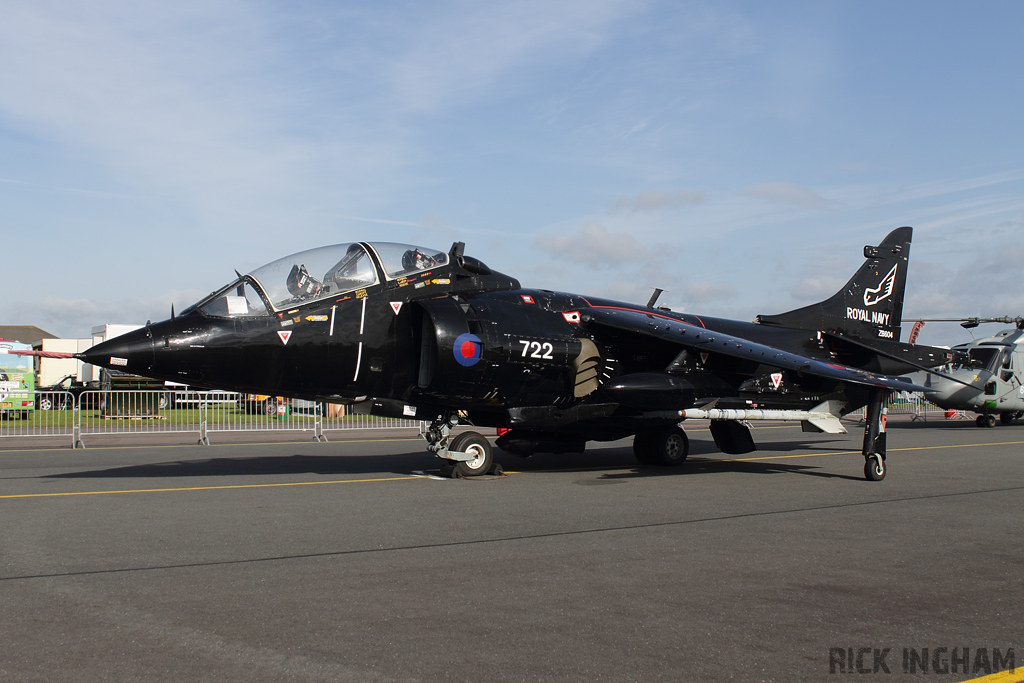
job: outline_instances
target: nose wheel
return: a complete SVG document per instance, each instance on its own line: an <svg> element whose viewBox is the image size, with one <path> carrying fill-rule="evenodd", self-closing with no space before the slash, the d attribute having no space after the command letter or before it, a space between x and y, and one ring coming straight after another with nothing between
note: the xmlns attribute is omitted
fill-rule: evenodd
<svg viewBox="0 0 1024 683"><path fill-rule="evenodd" d="M491 469L492 461L492 447L486 438L477 432L466 432L458 435L451 441L449 454L461 453L471 457L472 459L456 461L455 468L461 476L478 476L486 473Z"/></svg>
<svg viewBox="0 0 1024 683"><path fill-rule="evenodd" d="M452 437L451 431L458 423L458 415L450 413L438 417L422 435L428 441L427 450L450 462L441 470L455 477L459 476L466 477L483 475L491 471L494 465L492 448L488 440L482 435L476 432L464 432Z"/></svg>

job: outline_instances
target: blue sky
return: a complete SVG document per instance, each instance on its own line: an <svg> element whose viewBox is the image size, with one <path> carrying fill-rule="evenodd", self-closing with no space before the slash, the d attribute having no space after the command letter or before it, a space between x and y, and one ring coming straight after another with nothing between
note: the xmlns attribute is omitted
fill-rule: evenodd
<svg viewBox="0 0 1024 683"><path fill-rule="evenodd" d="M1024 315L1024 164L1022 2L668 2L621 0L490 2L137 2L102 0L86 3L10 0L0 7L0 211L5 257L0 322L37 325L61 336L87 336L92 325L162 319L233 277L282 256L321 245L369 239L447 248L455 238L466 242L468 253L532 286L645 302L654 286L667 290L661 301L679 310L740 319L787 310L830 296L860 264L862 248L903 224L915 227L905 316ZM954 324L926 326L922 343L954 343L971 338Z"/></svg>

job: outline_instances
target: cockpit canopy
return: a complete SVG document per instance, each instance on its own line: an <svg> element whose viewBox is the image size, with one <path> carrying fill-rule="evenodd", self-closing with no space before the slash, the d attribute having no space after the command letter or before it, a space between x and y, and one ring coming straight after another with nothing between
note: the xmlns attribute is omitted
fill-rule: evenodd
<svg viewBox="0 0 1024 683"><path fill-rule="evenodd" d="M197 304L198 308L208 315L226 317L267 315L296 306L364 289L388 280L393 280L449 264L448 253L411 245L392 243L350 243L323 247L305 251L271 262L234 281Z"/></svg>

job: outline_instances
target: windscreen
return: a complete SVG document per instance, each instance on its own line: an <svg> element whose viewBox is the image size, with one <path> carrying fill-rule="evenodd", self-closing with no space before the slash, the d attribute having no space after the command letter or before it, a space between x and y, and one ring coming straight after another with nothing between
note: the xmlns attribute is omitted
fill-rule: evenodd
<svg viewBox="0 0 1024 683"><path fill-rule="evenodd" d="M993 372L995 368L995 362L1000 349L993 347L976 347L969 350L972 367L985 369Z"/></svg>
<svg viewBox="0 0 1024 683"><path fill-rule="evenodd" d="M381 262L387 278L392 279L404 277L435 268L447 265L449 261L449 254L431 249L412 245L393 243L372 243L371 245Z"/></svg>
<svg viewBox="0 0 1024 683"><path fill-rule="evenodd" d="M254 270L250 275L261 287L276 311L374 285L379 279L368 253L361 245L353 243L329 246L298 253L273 262Z"/></svg>
<svg viewBox="0 0 1024 683"><path fill-rule="evenodd" d="M201 306L201 310L208 315L220 317L247 317L266 316L270 314L265 303L252 283L243 278L229 285L218 292Z"/></svg>

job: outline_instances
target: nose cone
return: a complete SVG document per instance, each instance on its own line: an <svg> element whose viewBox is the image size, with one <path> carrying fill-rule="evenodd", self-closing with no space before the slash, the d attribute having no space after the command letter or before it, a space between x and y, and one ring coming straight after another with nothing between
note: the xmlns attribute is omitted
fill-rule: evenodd
<svg viewBox="0 0 1024 683"><path fill-rule="evenodd" d="M115 337L90 348L77 356L84 362L111 369L139 375L148 375L153 368L154 351L152 329L148 326L143 328Z"/></svg>
<svg viewBox="0 0 1024 683"><path fill-rule="evenodd" d="M955 381L941 377L931 377L928 385L933 390L925 397L930 401L940 407L958 409L969 408L976 404L982 394L984 380L977 377L974 372L956 371L950 376L960 381ZM971 385L966 387L964 383Z"/></svg>

